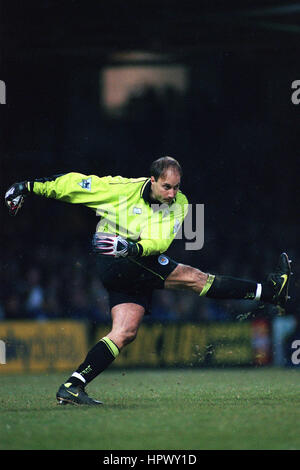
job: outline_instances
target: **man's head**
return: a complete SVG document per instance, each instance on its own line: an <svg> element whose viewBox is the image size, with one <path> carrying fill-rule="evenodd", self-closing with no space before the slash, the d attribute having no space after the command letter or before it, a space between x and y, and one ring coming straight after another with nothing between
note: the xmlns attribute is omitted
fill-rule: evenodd
<svg viewBox="0 0 300 470"><path fill-rule="evenodd" d="M151 182L151 197L156 200L162 203L170 204L176 196L179 188L182 174L182 170L180 165L177 160L171 157L167 156L158 159L153 162L150 168Z"/></svg>

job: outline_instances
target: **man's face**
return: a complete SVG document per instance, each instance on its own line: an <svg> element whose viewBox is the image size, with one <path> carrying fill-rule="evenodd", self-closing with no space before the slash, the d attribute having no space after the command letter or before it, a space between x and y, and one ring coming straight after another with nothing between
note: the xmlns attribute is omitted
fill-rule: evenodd
<svg viewBox="0 0 300 470"><path fill-rule="evenodd" d="M175 170L171 169L167 169L158 179L156 182L154 176L151 176L151 197L161 203L171 204L177 193L180 185L181 178L179 172Z"/></svg>

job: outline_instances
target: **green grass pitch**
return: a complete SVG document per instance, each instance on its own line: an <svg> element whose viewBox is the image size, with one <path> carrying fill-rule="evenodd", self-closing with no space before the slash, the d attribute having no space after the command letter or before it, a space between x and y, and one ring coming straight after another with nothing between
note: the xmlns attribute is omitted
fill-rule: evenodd
<svg viewBox="0 0 300 470"><path fill-rule="evenodd" d="M68 374L14 375L0 376L0 450L20 449L117 450L203 450L220 449L243 450L300 449L300 371L268 368L248 369L234 369L187 369L126 371L108 370L90 384L87 390L91 396L102 400L105 404L98 408L81 407L68 405L60 406L56 404L55 394L58 387L66 378Z"/></svg>

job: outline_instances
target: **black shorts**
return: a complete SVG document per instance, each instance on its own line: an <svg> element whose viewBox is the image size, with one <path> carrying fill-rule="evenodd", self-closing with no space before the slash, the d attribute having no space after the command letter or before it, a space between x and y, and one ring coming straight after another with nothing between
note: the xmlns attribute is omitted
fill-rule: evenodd
<svg viewBox="0 0 300 470"><path fill-rule="evenodd" d="M96 262L97 264L97 271L104 286L108 292L109 298L110 308L121 303L135 303L144 307L147 313L151 313L151 304L153 291L156 289L163 289L165 280L176 267L179 264L164 254L154 256L142 257L137 259L129 258L112 258L108 256L97 256Z"/></svg>

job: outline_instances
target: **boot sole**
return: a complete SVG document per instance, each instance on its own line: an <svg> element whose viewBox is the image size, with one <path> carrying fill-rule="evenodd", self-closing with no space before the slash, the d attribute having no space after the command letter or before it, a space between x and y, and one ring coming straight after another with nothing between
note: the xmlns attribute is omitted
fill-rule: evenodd
<svg viewBox="0 0 300 470"><path fill-rule="evenodd" d="M68 404L80 406L98 406L104 404L102 403L91 404L85 403L76 403L75 401L60 397L57 397L58 405L66 405Z"/></svg>

